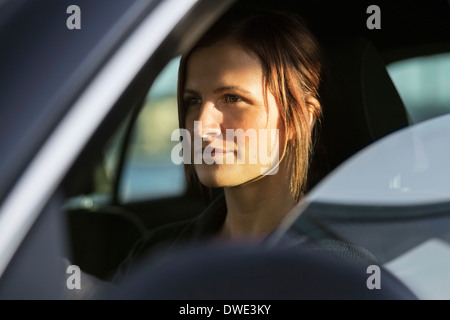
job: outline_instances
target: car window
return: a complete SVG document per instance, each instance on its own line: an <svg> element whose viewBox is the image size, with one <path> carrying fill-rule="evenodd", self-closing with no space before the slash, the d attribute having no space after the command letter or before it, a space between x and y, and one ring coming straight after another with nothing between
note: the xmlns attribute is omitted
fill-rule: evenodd
<svg viewBox="0 0 450 320"><path fill-rule="evenodd" d="M149 92L132 130L119 187L119 199L121 203L180 195L185 191L185 183L183 166L174 164L171 159L171 151L178 141L171 141L171 134L178 126L178 117L176 93L179 58L174 58L165 68L156 79Z"/></svg>
<svg viewBox="0 0 450 320"><path fill-rule="evenodd" d="M129 114L116 131L99 151L94 163L86 168L83 177L73 179L79 182L73 182L68 184L66 192L69 198L64 202L67 209L93 209L111 204L113 197L115 185L117 179L122 146L126 137L126 130L129 125L131 116ZM70 185L73 185L73 191Z"/></svg>
<svg viewBox="0 0 450 320"><path fill-rule="evenodd" d="M426 203L444 202L450 200L450 171L448 166L450 155L450 132L449 127L450 115L444 115L423 123L419 123L407 130L401 130L388 137L372 144L345 163L310 195L314 201L350 204L368 204L407 205Z"/></svg>
<svg viewBox="0 0 450 320"><path fill-rule="evenodd" d="M387 69L411 117L411 121L415 123L429 119L450 112L450 92L448 89L450 86L450 53L439 54L417 57L395 62L388 65Z"/></svg>
<svg viewBox="0 0 450 320"><path fill-rule="evenodd" d="M137 117L132 124L131 134L128 140L126 133L132 118L130 113L119 128L103 148L97 161L90 174L90 187L85 189L85 194L73 197L67 203L69 207L78 208L91 208L108 204L112 201L116 181L119 180L118 189L118 198L120 203L125 204L132 202L180 195L184 193L186 185L183 166L174 164L171 159L171 151L178 141L171 141L171 134L178 126L177 100L176 96L178 67L180 58L178 57L170 61L155 80L148 93L144 103ZM122 151L123 143L127 144L125 157L121 175L118 177L119 165Z"/></svg>

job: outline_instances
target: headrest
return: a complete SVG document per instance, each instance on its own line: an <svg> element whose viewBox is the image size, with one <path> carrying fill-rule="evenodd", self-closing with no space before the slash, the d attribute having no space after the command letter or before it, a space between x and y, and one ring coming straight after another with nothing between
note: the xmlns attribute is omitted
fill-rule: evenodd
<svg viewBox="0 0 450 320"><path fill-rule="evenodd" d="M319 138L312 163L310 185L311 186L349 157L371 143L398 129L405 127L409 124L407 112L401 99L392 81L387 72L384 62L375 48L368 40L358 37L353 38L337 39L322 42L326 65L325 81L320 91L320 98L323 110L323 117L320 130Z"/></svg>

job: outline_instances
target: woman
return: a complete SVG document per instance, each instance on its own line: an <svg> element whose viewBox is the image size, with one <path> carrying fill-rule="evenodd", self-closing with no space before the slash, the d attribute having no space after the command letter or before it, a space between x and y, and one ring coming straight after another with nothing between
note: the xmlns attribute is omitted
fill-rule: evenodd
<svg viewBox="0 0 450 320"><path fill-rule="evenodd" d="M312 131L321 114L318 92L322 69L320 49L314 37L299 18L289 13L238 14L234 12L219 20L193 49L182 57L179 72L178 99L180 127L188 130L191 139L192 151L185 166L188 179L193 183L201 183L204 188L222 188L224 192L214 200L204 212L197 218L157 229L140 242L124 265L126 269L135 258L150 249L163 244L165 249L188 241L207 240L249 240L258 243L268 236L303 196L305 189L312 143ZM261 149L256 152L255 143L262 149L267 150L269 161L263 161ZM200 149L193 139L201 140ZM239 137L235 132L248 133Z"/></svg>

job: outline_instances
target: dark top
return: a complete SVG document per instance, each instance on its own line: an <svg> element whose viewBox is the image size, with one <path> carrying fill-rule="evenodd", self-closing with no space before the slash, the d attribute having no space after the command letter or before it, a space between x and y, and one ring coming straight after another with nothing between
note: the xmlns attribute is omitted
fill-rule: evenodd
<svg viewBox="0 0 450 320"><path fill-rule="evenodd" d="M114 282L120 280L129 273L130 269L139 263L142 258L147 257L152 254L166 254L176 249L180 246L209 240L218 233L225 220L227 209L224 194L222 193L215 198L199 216L186 220L162 226L151 231L134 245L133 249L128 256L120 266L114 278Z"/></svg>
<svg viewBox="0 0 450 320"><path fill-rule="evenodd" d="M137 242L128 256L120 266L116 274L113 279L113 282L120 281L129 274L131 269L137 266L142 259L157 259L178 249L182 246L202 243L212 239L218 233L226 218L227 210L224 193L222 193L214 199L206 209L198 216L194 218L166 225L149 232L147 235ZM376 259L368 250L342 240L326 238L315 241L311 241L306 234L302 235L296 234L287 234L279 242L278 247L283 248L289 248L301 245L308 245L313 250L318 250L335 256L348 262L370 264L376 263Z"/></svg>

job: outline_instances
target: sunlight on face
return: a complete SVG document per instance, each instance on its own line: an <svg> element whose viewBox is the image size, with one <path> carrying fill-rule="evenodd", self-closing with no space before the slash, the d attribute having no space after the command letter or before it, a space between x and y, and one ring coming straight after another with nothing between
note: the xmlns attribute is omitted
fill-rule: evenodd
<svg viewBox="0 0 450 320"><path fill-rule="evenodd" d="M194 164L195 170L201 182L208 187L226 187L239 185L260 176L263 171L269 169L271 161L264 161L259 155L262 144L268 156L274 158L275 153L270 150L278 150L278 141L272 133L278 128L279 114L273 95L267 91L267 108L265 104L263 82L263 72L259 59L232 40L223 40L211 46L195 50L191 55L187 63L185 90L183 94L186 110L186 126L192 137L203 138L200 152L208 153L201 164ZM250 134L244 139L235 139L228 134L226 129ZM266 129L268 133L266 140L260 129ZM220 160L208 165L208 160ZM253 140L250 133L256 134ZM201 121L200 127L196 121ZM193 153L200 151L192 149Z"/></svg>

